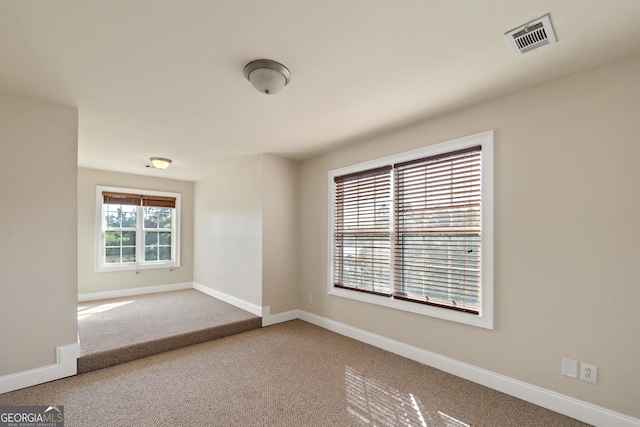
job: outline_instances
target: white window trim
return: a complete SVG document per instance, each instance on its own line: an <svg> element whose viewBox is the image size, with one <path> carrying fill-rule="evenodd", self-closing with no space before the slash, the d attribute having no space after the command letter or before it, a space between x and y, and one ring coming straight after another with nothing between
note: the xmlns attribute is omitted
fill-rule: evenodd
<svg viewBox="0 0 640 427"><path fill-rule="evenodd" d="M145 190L121 187L101 186L96 186L96 194L95 251L96 256L95 261L95 272L133 271L155 269L168 269L180 267L180 231L181 197L180 193ZM134 263L120 264L104 264L104 242L105 234L103 216L103 191L110 192L138 194L151 196L174 197L176 200L176 206L172 220L174 225L174 235L172 235L172 253L172 257L175 261L155 261L149 262L139 261ZM137 259L143 259L138 256Z"/></svg>
<svg viewBox="0 0 640 427"><path fill-rule="evenodd" d="M328 211L329 224L328 231L328 294L395 309L493 330L493 312L494 290L493 282L494 230L493 218L494 182L493 173L494 167L493 130L476 134L381 158L329 171L328 176L328 186L329 190ZM335 192L334 177L393 164L472 147L482 145L482 240L481 307L479 315L405 301L383 296L375 295L334 287L333 281L334 275L334 211Z"/></svg>

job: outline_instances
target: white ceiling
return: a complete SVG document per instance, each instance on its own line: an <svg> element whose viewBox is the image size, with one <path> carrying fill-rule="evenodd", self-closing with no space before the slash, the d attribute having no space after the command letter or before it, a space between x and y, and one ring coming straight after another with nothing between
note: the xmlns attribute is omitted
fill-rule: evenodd
<svg viewBox="0 0 640 427"><path fill-rule="evenodd" d="M640 0L252 0L207 1L201 0L106 0L8 1L0 1L0 90L79 108L79 166L195 181L211 173L213 167L236 157L259 153L271 153L302 160L320 152L390 129L531 86L632 53L640 51ZM550 12L558 43L518 58L505 42L504 32ZM242 74L245 64L263 57L284 63L292 71L292 81L279 95L258 94ZM165 171L145 168L151 155L173 158L174 164Z"/></svg>

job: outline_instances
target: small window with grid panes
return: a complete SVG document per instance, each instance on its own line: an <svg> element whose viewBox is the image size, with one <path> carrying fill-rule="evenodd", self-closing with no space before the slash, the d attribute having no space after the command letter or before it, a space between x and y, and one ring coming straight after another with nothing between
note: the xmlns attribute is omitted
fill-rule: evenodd
<svg viewBox="0 0 640 427"><path fill-rule="evenodd" d="M179 267L178 228L178 220L180 201L180 194L157 192L147 192L99 186L97 190L98 210L101 214L100 219L97 271L114 271L145 268Z"/></svg>

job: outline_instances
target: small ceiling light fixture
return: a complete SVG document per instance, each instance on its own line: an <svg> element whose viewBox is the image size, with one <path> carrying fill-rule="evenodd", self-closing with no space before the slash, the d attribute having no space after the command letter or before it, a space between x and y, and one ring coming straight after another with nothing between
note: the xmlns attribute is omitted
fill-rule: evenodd
<svg viewBox="0 0 640 427"><path fill-rule="evenodd" d="M172 162L173 161L167 158L155 157L151 157L150 160L152 164L155 168L160 169L162 170L167 168Z"/></svg>
<svg viewBox="0 0 640 427"><path fill-rule="evenodd" d="M251 62L246 65L244 69L244 75L251 83L255 89L262 93L269 94L274 94L282 90L288 84L291 79L291 73L285 66L275 61L264 59L259 59Z"/></svg>

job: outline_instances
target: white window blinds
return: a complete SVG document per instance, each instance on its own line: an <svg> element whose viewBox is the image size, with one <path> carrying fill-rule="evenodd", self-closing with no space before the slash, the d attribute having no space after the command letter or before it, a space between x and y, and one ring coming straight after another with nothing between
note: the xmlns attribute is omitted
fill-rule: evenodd
<svg viewBox="0 0 640 427"><path fill-rule="evenodd" d="M433 305L455 310L479 314L481 305L481 253L482 153L481 146L473 147L360 172L335 177L334 224L334 286L424 304Z"/></svg>
<svg viewBox="0 0 640 427"><path fill-rule="evenodd" d="M395 275L394 298L442 306L453 309L478 313L480 305L481 213L481 146L394 165L395 181Z"/></svg>
<svg viewBox="0 0 640 427"><path fill-rule="evenodd" d="M384 167L335 178L334 285L340 287L371 293L385 295L391 295L391 275L390 271L392 202L391 195L391 166Z"/></svg>

